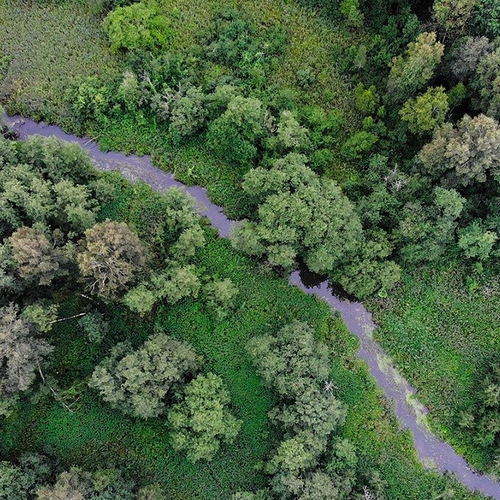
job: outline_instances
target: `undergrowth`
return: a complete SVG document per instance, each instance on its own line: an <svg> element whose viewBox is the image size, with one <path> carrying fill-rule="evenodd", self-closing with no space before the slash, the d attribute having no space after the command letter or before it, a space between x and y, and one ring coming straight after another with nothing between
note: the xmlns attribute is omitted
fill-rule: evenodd
<svg viewBox="0 0 500 500"><path fill-rule="evenodd" d="M460 426L462 412L468 412L476 401L478 385L494 356L500 351L500 339L498 325L500 321L499 283L494 281L480 283L469 277L460 268L447 267L437 270L428 270L406 275L402 283L389 299L373 301L370 307L376 311L377 322L381 325L375 335L413 386L419 389L418 397L430 410L428 418L434 431L453 444L458 452L464 454L472 466L484 469L492 463L491 450L477 447L472 441L471 433Z"/></svg>
<svg viewBox="0 0 500 500"><path fill-rule="evenodd" d="M478 498L445 476L424 471L417 459L409 433L401 432L390 407L385 401L363 362L354 356L359 345L338 316L333 316L327 305L293 287L266 268L257 266L250 260L234 252L228 241L215 238L212 233L203 252L197 256L196 265L216 279L230 278L240 289L235 313L222 322L215 322L200 303L191 299L172 307L162 305L155 315L140 321L124 309L113 306L102 311L110 324L110 337L97 350L84 339L75 319L59 323L50 336L55 348L53 363L59 398L46 394L37 401L25 401L19 411L3 423L0 441L1 457L13 457L25 450L38 451L53 454L66 466L74 464L90 467L117 465L145 482L160 481L172 499L229 499L231 494L240 489L255 489L266 484L260 467L280 438L268 421L266 414L273 404L273 398L256 374L244 345L253 336L277 330L295 318L313 324L318 336L330 345L334 359L331 377L336 386L336 395L349 406L346 424L339 431L339 436L351 439L358 453L360 471L373 468L379 471L385 482L389 499L412 499L433 498L446 489L454 489L457 500ZM171 448L165 422L159 418L146 421L128 418L104 404L84 385L94 366L104 357L115 342L128 339L136 346L141 344L154 329L155 325L161 326L177 338L186 340L204 357L207 369L221 375L230 390L235 413L244 423L239 439L232 446L224 446L213 462L192 464ZM61 314L73 315L84 306L85 298L67 300ZM108 207L106 215L119 214L126 203L121 206Z"/></svg>

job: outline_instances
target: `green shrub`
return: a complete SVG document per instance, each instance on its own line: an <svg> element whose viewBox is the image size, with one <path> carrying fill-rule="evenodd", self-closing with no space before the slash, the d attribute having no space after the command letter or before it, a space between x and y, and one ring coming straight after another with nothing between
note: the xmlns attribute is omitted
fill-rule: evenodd
<svg viewBox="0 0 500 500"><path fill-rule="evenodd" d="M242 423L229 412L230 394L224 386L221 377L211 373L197 377L185 387L183 400L172 407L168 413L168 420L172 427L172 438L174 448L180 451L186 451L188 460L195 462L202 460L212 461L222 442L230 444L234 441L241 427Z"/></svg>
<svg viewBox="0 0 500 500"><path fill-rule="evenodd" d="M174 388L178 388L184 379L198 370L201 359L187 344L173 339L162 333L157 333L149 338L140 349L130 352L130 346L123 344L119 344L112 349L111 356L99 364L94 371L90 385L99 391L104 400L127 414L146 419L159 416L166 411L165 403L167 397L172 397Z"/></svg>
<svg viewBox="0 0 500 500"><path fill-rule="evenodd" d="M168 18L163 14L161 9L153 2L139 2L125 7L119 7L109 13L104 21L103 26L110 39L112 51L116 51L122 49L132 50L137 49L147 49L152 50L164 48L168 43L169 39L172 35Z"/></svg>
<svg viewBox="0 0 500 500"><path fill-rule="evenodd" d="M97 78L92 76L82 78L77 76L68 89L65 98L72 116L73 123L78 124L76 132L82 132L89 123L96 122L102 124L108 120L107 115L112 104L112 89Z"/></svg>

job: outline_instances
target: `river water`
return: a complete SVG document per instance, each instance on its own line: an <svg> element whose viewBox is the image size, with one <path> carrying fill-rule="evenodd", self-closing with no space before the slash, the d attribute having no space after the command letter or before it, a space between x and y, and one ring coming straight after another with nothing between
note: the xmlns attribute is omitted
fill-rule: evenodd
<svg viewBox="0 0 500 500"><path fill-rule="evenodd" d="M314 295L328 303L333 310L339 311L350 332L357 336L361 342L358 356L366 362L370 372L385 395L394 405L395 412L403 429L409 429L412 434L415 448L422 463L426 468L453 473L462 484L472 490L476 490L487 496L500 500L500 483L485 475L479 475L469 468L464 458L456 453L451 446L440 440L426 428L425 421L426 409L415 396L416 392L400 374L381 347L373 338L373 332L376 328L371 315L361 303L346 299L340 299L327 281L316 284L304 283L299 270L291 274L289 281L307 294ZM20 139L24 140L32 135L55 136L66 141L78 143L89 153L96 167L101 170L119 170L130 182L143 181L159 192L173 186L184 187L182 183L174 179L172 174L163 171L153 165L149 156L140 157L113 152L101 152L94 141L67 134L58 127L36 122L14 115L7 120L19 134ZM204 188L195 186L184 188L198 201L199 213L209 219L212 226L217 229L221 237L229 237L235 222L228 219L221 208L210 201Z"/></svg>

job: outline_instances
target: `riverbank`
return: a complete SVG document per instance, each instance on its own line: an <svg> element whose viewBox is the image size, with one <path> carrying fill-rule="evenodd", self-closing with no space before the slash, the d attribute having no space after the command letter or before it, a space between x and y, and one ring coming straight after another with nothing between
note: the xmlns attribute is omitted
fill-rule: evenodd
<svg viewBox="0 0 500 500"><path fill-rule="evenodd" d="M388 399L394 402L397 414L403 427L412 431L413 442L421 460L426 467L434 467L440 471L449 471L455 473L460 482L470 489L481 491L485 495L500 499L500 484L484 476L479 476L469 469L463 458L456 454L451 447L435 438L425 427L421 418L425 410L410 396L414 391L391 365L381 348L373 339L372 333L375 326L370 315L361 304L340 300L333 295L325 282L313 288L305 288L298 273L294 273L289 281L304 291L326 301L332 308L340 312L350 332L357 336L362 346L357 355L367 362L371 374ZM54 135L62 139L77 142L88 151L98 167L103 170L119 170L131 182L140 180L149 184L154 189L160 191L174 185L180 185L171 175L156 168L148 157L125 156L118 153L103 153L90 141L66 134L57 127L38 124L31 120L18 117L11 117L22 140L35 133L42 135ZM233 223L226 218L221 209L208 200L205 189L197 187L186 189L205 207L199 212L209 218L213 227L218 228L220 236L228 236Z"/></svg>

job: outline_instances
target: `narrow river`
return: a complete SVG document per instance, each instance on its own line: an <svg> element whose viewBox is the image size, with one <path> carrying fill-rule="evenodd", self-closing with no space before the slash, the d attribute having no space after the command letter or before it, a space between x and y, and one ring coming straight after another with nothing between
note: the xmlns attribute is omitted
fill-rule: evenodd
<svg viewBox="0 0 500 500"><path fill-rule="evenodd" d="M370 314L361 303L339 299L331 290L327 280L315 286L305 286L298 271L290 275L290 282L308 294L315 295L328 303L332 309L340 312L350 332L359 338L361 347L357 355L368 363L370 372L388 399L394 402L395 411L403 428L409 429L412 434L415 448L423 465L428 468L433 468L441 472L452 472L462 484L471 489L500 500L500 483L487 476L477 474L469 468L464 458L456 453L450 445L441 441L427 429L423 421L427 410L415 397L415 391L399 373L381 347L374 339L372 335L376 327ZM183 187L183 184L175 180L172 175L155 167L148 156L141 157L112 152L105 153L99 150L96 144L89 140L64 133L59 127L38 123L15 115L8 120L19 134L20 139L25 139L32 135L55 136L66 141L78 143L89 153L96 167L101 170L119 170L130 182L143 181L159 192L171 186ZM198 202L200 214L207 217L222 237L229 237L234 223L225 216L221 208L209 201L205 188L195 186L185 188Z"/></svg>

